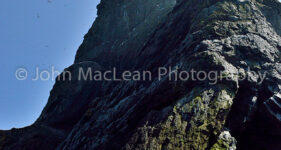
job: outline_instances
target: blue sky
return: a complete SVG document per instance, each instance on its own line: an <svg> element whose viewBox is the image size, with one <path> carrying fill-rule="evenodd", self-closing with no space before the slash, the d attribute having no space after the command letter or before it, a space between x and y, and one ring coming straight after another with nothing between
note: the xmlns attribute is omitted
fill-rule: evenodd
<svg viewBox="0 0 281 150"><path fill-rule="evenodd" d="M96 6L100 0L19 0L1 0L0 5L0 48L1 52L0 59L0 65L1 69L0 78L0 129L9 129L13 127L20 128L32 124L40 114L47 101L51 89L54 83L52 80L44 81L34 81L30 80L35 76L35 68L38 67L41 69L50 70L52 65L58 70L62 70L73 63L75 54L79 46L82 42L84 35L91 26L96 16ZM16 80L15 71L20 67L28 69L28 78L23 81Z"/></svg>

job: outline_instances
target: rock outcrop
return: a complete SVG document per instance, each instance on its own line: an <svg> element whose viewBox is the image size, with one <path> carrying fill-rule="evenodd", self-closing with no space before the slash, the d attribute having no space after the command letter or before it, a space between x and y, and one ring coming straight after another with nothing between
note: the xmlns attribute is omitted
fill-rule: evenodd
<svg viewBox="0 0 281 150"><path fill-rule="evenodd" d="M86 35L84 41L78 50L74 64L64 71L71 72L72 80L59 80L62 75L58 79L51 92L48 102L41 115L35 123L29 127L7 131L0 131L0 150L21 150L54 149L63 150L82 149L87 150L98 149L123 149L127 150L144 149L158 150L163 149L185 149L189 150L222 149L281 150L281 44L281 4L276 0L110 0L102 0L98 7L98 16L92 27ZM152 72L151 80L139 81L98 81L78 80L80 68L86 69L90 67L96 70L104 71L115 67L119 72L136 70L141 71L148 70ZM200 75L194 80L170 80L170 74L166 74L159 81L159 67L171 68L172 72L188 71L215 73L202 81Z"/></svg>

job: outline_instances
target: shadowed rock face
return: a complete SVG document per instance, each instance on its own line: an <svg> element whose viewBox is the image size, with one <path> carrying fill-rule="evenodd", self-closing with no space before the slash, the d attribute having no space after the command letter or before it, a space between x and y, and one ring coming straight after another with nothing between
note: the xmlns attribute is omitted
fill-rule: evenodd
<svg viewBox="0 0 281 150"><path fill-rule="evenodd" d="M280 120L281 110L280 92L281 84L281 73L280 52L281 48L280 25L280 14L281 4L276 0L138 0L102 0L98 8L98 16L93 26L86 35L84 40L77 53L75 63L65 70L72 72L72 81L57 81L50 95L49 101L38 120L31 126L26 128L0 132L0 149L6 150L29 149L62 149L66 150L79 149L124 149L128 150L141 149L236 149L250 149L257 150L264 149L277 150L281 149L281 124ZM148 70L152 72L152 81L80 81L76 80L81 67L85 69L89 67L101 71L116 67L119 71L130 70ZM214 71L221 72L218 82L214 84L209 80L195 80L181 81L169 80L168 75L159 80L157 75L158 67L163 67L188 71L192 70L209 72Z"/></svg>

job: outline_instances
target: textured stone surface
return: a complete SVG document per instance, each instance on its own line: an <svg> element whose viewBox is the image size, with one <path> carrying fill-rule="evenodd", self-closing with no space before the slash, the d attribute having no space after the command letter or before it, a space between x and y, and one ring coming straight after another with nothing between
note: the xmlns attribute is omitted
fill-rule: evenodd
<svg viewBox="0 0 281 150"><path fill-rule="evenodd" d="M223 131L219 136L217 142L212 146L211 150L225 149L230 150L234 150L236 149L236 145L237 141L236 142L235 138L230 135L229 131Z"/></svg>
<svg viewBox="0 0 281 150"><path fill-rule="evenodd" d="M62 149L66 150L79 149L124 149L128 150L143 149L188 149L192 150L215 149L251 149L255 150L264 149L277 150L281 149L280 114L280 103L281 77L280 52L281 48L280 25L281 4L276 0L176 0L102 0L99 6L98 18L86 36L76 55L75 64L66 69L76 77L79 67L91 67L98 70L105 70L116 66L120 70L150 70L157 73L158 67L169 67L180 70L213 71L222 72L217 83L212 85L210 80L198 81L169 81L168 75L161 80L157 80L157 75L153 74L152 81L90 82L74 80L70 81L57 81L52 91L48 102L41 115L33 125L26 128L0 132L0 149ZM261 73L261 75L253 73L253 71Z"/></svg>

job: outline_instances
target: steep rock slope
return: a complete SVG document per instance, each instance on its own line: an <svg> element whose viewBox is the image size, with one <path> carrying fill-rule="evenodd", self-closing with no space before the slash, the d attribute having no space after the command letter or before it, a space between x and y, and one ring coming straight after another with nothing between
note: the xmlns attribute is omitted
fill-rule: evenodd
<svg viewBox="0 0 281 150"><path fill-rule="evenodd" d="M129 0L102 0L98 7L99 11L97 19L77 52L75 63L65 70L72 72L72 81L57 81L52 91L48 102L41 115L33 125L26 128L0 132L0 149L127 149L237 149L264 149L277 150L281 149L281 95L281 70L280 55L281 45L280 28L281 4L276 0ZM91 67L97 70L105 70L115 67L120 71L127 70L150 70L152 74L152 81L77 81L79 67L86 68ZM170 67L174 71L190 71L221 72L215 85L212 80L170 80L168 74L159 81L157 73L159 67Z"/></svg>

